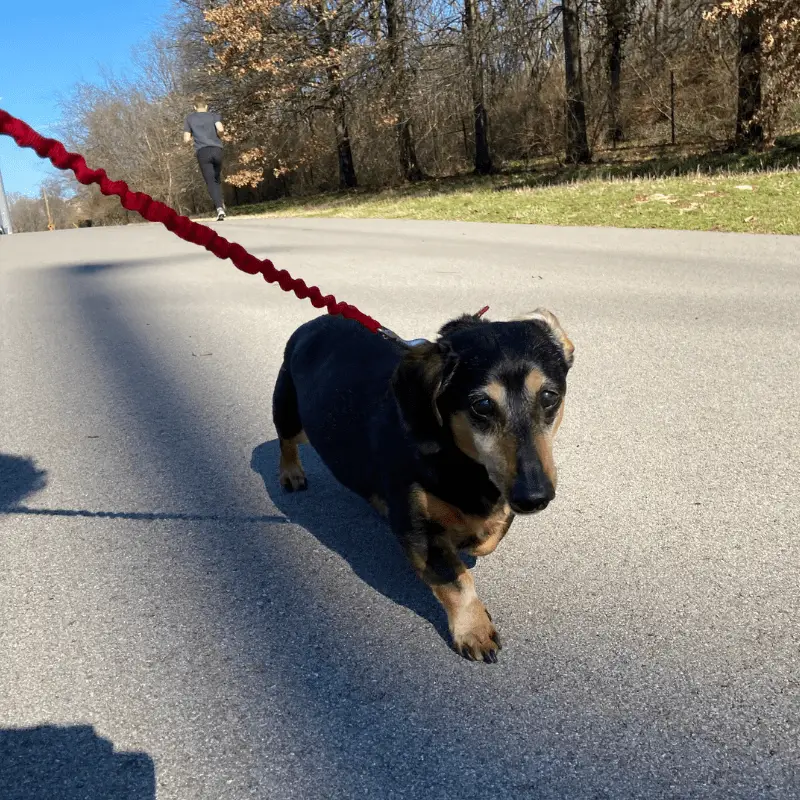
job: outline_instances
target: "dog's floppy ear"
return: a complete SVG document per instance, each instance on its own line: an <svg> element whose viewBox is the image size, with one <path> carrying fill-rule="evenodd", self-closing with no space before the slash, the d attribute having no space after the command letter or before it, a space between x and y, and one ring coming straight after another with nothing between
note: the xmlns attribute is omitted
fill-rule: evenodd
<svg viewBox="0 0 800 800"><path fill-rule="evenodd" d="M437 403L453 376L459 358L448 342L427 342L411 348L396 368L392 381L392 388L405 423L423 451L431 453L439 449L438 443L444 422Z"/></svg>
<svg viewBox="0 0 800 800"><path fill-rule="evenodd" d="M574 346L554 314L545 308L540 308L535 310L532 314L526 317L527 320L535 323L545 328L551 339L561 348L568 369L573 365L574 359Z"/></svg>

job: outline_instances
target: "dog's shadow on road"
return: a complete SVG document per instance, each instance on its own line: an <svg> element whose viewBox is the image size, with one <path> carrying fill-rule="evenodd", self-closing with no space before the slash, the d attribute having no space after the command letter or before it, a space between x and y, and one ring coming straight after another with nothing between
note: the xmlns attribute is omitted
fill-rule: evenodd
<svg viewBox="0 0 800 800"><path fill-rule="evenodd" d="M270 499L290 521L300 525L317 538L319 542L345 559L359 578L392 601L408 608L429 621L445 640L449 640L446 618L443 610L427 587L415 576L387 522L364 501L337 482L310 446L301 446L301 456L309 487L307 491L288 493L280 486L278 479L279 445L277 439L257 446L252 453L251 468L260 475Z"/></svg>

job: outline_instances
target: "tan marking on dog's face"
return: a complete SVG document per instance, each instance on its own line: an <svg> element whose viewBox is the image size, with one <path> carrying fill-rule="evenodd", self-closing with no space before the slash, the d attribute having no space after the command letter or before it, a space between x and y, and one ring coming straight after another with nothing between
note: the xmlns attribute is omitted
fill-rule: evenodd
<svg viewBox="0 0 800 800"><path fill-rule="evenodd" d="M512 433L505 430L486 432L479 430L471 423L467 412L457 412L451 419L451 426L456 444L465 454L485 467L490 478L501 492L506 491L516 475L517 442Z"/></svg>
<svg viewBox="0 0 800 800"><path fill-rule="evenodd" d="M552 431L543 432L539 431L534 434L533 441L535 449L543 470L545 474L551 482L554 490L557 484L557 469L554 461L553 452L553 435Z"/></svg>
<svg viewBox="0 0 800 800"><path fill-rule="evenodd" d="M563 419L564 411L565 399L562 397L561 403L558 410L552 426L552 431L551 435L554 439Z"/></svg>
<svg viewBox="0 0 800 800"><path fill-rule="evenodd" d="M516 474L516 465L517 443L514 436L503 427L487 432L475 427L468 411L458 411L449 420L455 443L462 452L485 467L495 485L502 491L506 490ZM508 400L506 388L498 381L491 381L481 391L493 400L500 411L502 420L508 419Z"/></svg>
<svg viewBox="0 0 800 800"><path fill-rule="evenodd" d="M531 399L535 399L546 382L546 377L542 371L534 368L528 374L525 379L524 383L527 393Z"/></svg>
<svg viewBox="0 0 800 800"><path fill-rule="evenodd" d="M557 475L558 471L554 460L553 449L554 440L563 418L565 400L562 398L561 403L552 424L549 428L541 429L534 429L533 436L533 443L545 473L550 480L554 490L557 485Z"/></svg>
<svg viewBox="0 0 800 800"><path fill-rule="evenodd" d="M506 389L499 381L493 381L484 388L484 393L492 399L499 407L505 411L507 408Z"/></svg>
<svg viewBox="0 0 800 800"><path fill-rule="evenodd" d="M455 443L460 450L469 457L476 461L480 461L480 456L476 445L474 436L475 432L470 422L468 412L460 411L454 414L450 419L450 424Z"/></svg>
<svg viewBox="0 0 800 800"><path fill-rule="evenodd" d="M485 448L485 452L492 457L494 466L503 469L501 474L506 486L510 486L517 474L517 454L518 444L513 434L506 430L494 437L487 437L492 443L492 447ZM503 484L498 484L498 488L503 489Z"/></svg>

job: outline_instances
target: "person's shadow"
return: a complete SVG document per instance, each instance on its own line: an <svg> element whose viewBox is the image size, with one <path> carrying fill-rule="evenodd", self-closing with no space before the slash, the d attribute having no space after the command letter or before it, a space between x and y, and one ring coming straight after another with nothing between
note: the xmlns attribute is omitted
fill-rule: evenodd
<svg viewBox="0 0 800 800"><path fill-rule="evenodd" d="M414 574L397 540L386 522L362 499L339 484L309 445L301 447L301 455L309 486L308 491L286 493L278 482L279 447L277 439L257 446L252 453L251 467L262 479L267 493L271 500L290 521L299 524L313 535L325 546L345 559L359 578L392 601L408 608L429 621L445 640L449 640L446 617L443 610L430 591Z"/></svg>
<svg viewBox="0 0 800 800"><path fill-rule="evenodd" d="M155 766L153 759L144 752L117 752L110 741L98 736L91 725L60 726L45 725L26 729L0 729L0 797L4 800L156 800Z"/></svg>

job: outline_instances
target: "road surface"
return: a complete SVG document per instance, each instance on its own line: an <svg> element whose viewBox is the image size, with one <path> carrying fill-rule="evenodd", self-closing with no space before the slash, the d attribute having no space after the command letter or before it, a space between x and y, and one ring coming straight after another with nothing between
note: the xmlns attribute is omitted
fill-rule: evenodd
<svg viewBox="0 0 800 800"><path fill-rule="evenodd" d="M407 222L316 220L228 220L223 234L368 312L407 338L431 336L446 318L487 305L496 319L547 306L556 312L577 346L557 452L559 496L543 515L517 521L498 551L475 567L476 583L504 639L498 666L461 661L442 639L443 614L407 568L383 522L306 455L310 492L285 496L278 490L270 398L285 339L316 310L151 225L1 237L2 427L0 446L0 794L5 798L152 800L399 798L798 798L800 790L800 239L786 237Z"/></svg>

